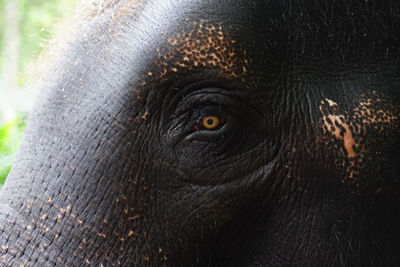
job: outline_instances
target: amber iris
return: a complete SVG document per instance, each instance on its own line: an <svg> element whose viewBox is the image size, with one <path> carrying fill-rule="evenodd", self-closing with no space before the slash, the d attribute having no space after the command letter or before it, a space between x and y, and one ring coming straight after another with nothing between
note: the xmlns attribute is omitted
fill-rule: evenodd
<svg viewBox="0 0 400 267"><path fill-rule="evenodd" d="M218 117L214 116L207 116L202 119L202 126L209 130L212 130L217 128L220 124L220 119Z"/></svg>

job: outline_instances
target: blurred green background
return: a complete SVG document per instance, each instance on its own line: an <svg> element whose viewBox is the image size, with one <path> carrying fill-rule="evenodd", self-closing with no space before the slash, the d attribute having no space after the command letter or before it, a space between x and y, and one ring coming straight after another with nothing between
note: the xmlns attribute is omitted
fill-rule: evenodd
<svg viewBox="0 0 400 267"><path fill-rule="evenodd" d="M27 119L31 111L32 101L36 92L30 92L26 79L32 67L32 60L38 56L54 33L54 27L61 18L70 14L76 5L77 0L0 0L0 187L2 186L9 172L21 142L25 128Z"/></svg>

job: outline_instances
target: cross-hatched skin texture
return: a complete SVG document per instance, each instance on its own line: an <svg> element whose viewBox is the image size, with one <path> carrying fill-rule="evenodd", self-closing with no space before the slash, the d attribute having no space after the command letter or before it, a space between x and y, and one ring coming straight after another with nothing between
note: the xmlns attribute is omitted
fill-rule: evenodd
<svg viewBox="0 0 400 267"><path fill-rule="evenodd" d="M334 266L400 266L400 2L393 0L237 0L233 1L123 0L106 0L82 4L63 34L56 38L46 55L50 67L39 82L42 90L31 116L19 155L0 194L0 266Z"/></svg>

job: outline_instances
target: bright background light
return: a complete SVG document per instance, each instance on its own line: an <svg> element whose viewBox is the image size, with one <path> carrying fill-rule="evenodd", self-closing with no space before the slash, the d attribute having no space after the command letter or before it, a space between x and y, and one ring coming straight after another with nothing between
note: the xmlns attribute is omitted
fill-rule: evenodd
<svg viewBox="0 0 400 267"><path fill-rule="evenodd" d="M27 78L34 67L33 61L40 53L54 33L54 27L61 18L70 15L78 0L0 0L0 187L4 182L8 174L16 155L24 133L26 122L30 112L35 112L31 110L34 97L37 92L31 90Z"/></svg>

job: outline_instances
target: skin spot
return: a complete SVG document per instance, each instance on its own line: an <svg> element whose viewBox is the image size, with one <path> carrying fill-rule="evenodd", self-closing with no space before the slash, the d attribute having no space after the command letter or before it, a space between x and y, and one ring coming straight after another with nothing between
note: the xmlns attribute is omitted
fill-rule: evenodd
<svg viewBox="0 0 400 267"><path fill-rule="evenodd" d="M57 214L54 218L55 221L60 222L62 221L62 215L61 214Z"/></svg>
<svg viewBox="0 0 400 267"><path fill-rule="evenodd" d="M108 237L103 233L97 233L97 236L104 238Z"/></svg>
<svg viewBox="0 0 400 267"><path fill-rule="evenodd" d="M149 113L146 111L141 117L141 119L146 120L148 117Z"/></svg>
<svg viewBox="0 0 400 267"><path fill-rule="evenodd" d="M335 102L329 99L325 98L324 100L330 105L328 106L334 107L332 106L337 106L339 105Z"/></svg>
<svg viewBox="0 0 400 267"><path fill-rule="evenodd" d="M135 216L130 217L129 216L128 221L132 221L138 219L139 217L139 215L135 215Z"/></svg>
<svg viewBox="0 0 400 267"><path fill-rule="evenodd" d="M66 208L59 208L59 210L62 214L67 213L69 213L71 210L71 206L68 204Z"/></svg>

